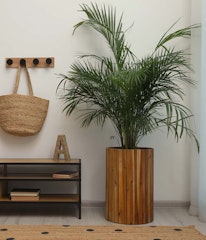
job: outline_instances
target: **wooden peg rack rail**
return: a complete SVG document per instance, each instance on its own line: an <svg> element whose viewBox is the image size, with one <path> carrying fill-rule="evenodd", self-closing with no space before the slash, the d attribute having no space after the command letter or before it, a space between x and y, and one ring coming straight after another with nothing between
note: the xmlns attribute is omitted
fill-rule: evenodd
<svg viewBox="0 0 206 240"><path fill-rule="evenodd" d="M6 67L9 68L18 68L20 66L25 66L29 68L34 68L32 67L39 68L44 68L48 67L53 68L54 66L54 58L52 57L44 57L42 58L6 58Z"/></svg>

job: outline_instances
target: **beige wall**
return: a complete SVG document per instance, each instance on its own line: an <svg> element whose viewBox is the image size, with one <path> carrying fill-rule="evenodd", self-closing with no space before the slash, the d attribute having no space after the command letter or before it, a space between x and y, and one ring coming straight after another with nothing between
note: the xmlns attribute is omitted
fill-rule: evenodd
<svg viewBox="0 0 206 240"><path fill-rule="evenodd" d="M194 68L193 78L198 82L197 88L193 90L190 94L190 101L193 112L195 115L195 119L197 128L198 138L200 135L200 102L201 68L201 33L203 29L201 28L193 32L191 45L192 59L192 64ZM194 148L191 148L191 152L190 183L190 213L194 215L198 215L198 208L199 182L199 159L200 155L195 151L194 152ZM197 23L201 23L202 21L202 0L192 0L191 3L191 22L192 24ZM202 151L202 146L201 149Z"/></svg>
<svg viewBox="0 0 206 240"><path fill-rule="evenodd" d="M60 80L56 74L61 73L66 73L78 52L102 51L102 41L86 30L80 30L72 37L73 25L83 17L78 5L82 2L87 3L91 1L69 0L18 0L12 1L0 0L0 29L1 33L0 42L0 94L7 94L11 92L15 76L15 69L5 69L5 57L45 57L50 56L55 57L55 69L30 69L35 94L50 100L49 112L46 121L42 130L38 135L24 138L11 136L0 130L0 157L52 157L56 140L57 134L66 134L70 151L71 157L80 157L82 161L82 201L104 201L105 193L105 147L118 144L109 137L114 135L112 127L108 125L103 130L95 126L82 130L79 123L74 117L66 118L62 113L62 103L57 99L56 88ZM118 13L125 12L125 28L135 23L128 33L128 40L137 56L141 57L153 50L153 48L161 36L177 19L181 18L176 27L182 27L190 24L190 1L186 0L140 0L131 0L127 1L119 0L96 0L97 4L104 2L117 6ZM155 148L155 200L167 201L189 201L189 175L190 141L185 139L177 144L172 138L167 139L165 132L158 132L143 139L142 145ZM26 93L25 83L21 85L21 92Z"/></svg>

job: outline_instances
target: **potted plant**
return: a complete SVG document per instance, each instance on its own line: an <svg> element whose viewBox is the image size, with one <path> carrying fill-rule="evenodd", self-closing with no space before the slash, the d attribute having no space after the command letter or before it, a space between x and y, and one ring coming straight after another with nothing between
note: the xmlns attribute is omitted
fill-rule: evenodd
<svg viewBox="0 0 206 240"><path fill-rule="evenodd" d="M66 74L60 74L61 80L57 88L60 98L65 102L64 110L67 115L72 114L74 110L79 110L78 106L86 103L85 108L81 110L82 126L87 127L95 120L99 125L103 125L108 119L112 122L119 138L120 146L113 148L107 148L106 205L106 218L111 221L120 223L133 224L147 223L153 221L153 148L138 148L141 138L159 128L166 127L168 133L172 133L177 141L182 137L184 133L194 138L198 146L198 142L193 131L188 124L192 115L191 111L181 101L185 95L181 84L191 85L195 84L190 78L189 72L191 71L187 52L183 50L177 50L173 47L168 46L168 42L177 38L190 38L192 28L199 27L194 25L169 33L174 25L163 35L152 53L141 59L137 58L127 43L122 21L123 15L117 18L116 9L110 6L99 6L94 3L90 5L82 4L80 9L86 14L87 18L74 25L74 32L83 25L90 27L104 37L110 50L110 55L102 56L91 54L80 55L80 59L76 60L71 66L71 70Z"/></svg>

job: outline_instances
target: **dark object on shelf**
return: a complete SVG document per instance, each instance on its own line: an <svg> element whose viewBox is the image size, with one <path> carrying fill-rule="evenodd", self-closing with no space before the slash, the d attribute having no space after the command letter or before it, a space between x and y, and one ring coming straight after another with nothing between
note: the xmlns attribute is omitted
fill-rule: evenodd
<svg viewBox="0 0 206 240"><path fill-rule="evenodd" d="M52 59L51 58L47 58L46 61L46 62L48 65L52 63Z"/></svg>
<svg viewBox="0 0 206 240"><path fill-rule="evenodd" d="M25 67L26 65L26 60L25 59L21 59L20 61L20 65L21 67Z"/></svg>
<svg viewBox="0 0 206 240"><path fill-rule="evenodd" d="M38 65L39 63L39 59L35 58L33 61L33 63L34 65Z"/></svg>
<svg viewBox="0 0 206 240"><path fill-rule="evenodd" d="M7 65L9 65L9 66L13 64L13 60L11 59L7 59Z"/></svg>

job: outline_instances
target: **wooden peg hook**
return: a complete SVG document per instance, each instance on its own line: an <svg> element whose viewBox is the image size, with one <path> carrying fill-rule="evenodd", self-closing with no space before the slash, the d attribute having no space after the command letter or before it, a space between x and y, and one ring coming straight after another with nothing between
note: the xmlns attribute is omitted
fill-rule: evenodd
<svg viewBox="0 0 206 240"><path fill-rule="evenodd" d="M37 67L39 68L54 67L54 58L52 57L44 57L42 58L6 58L6 67L11 68L18 68L20 64L20 66L27 66L29 68Z"/></svg>

